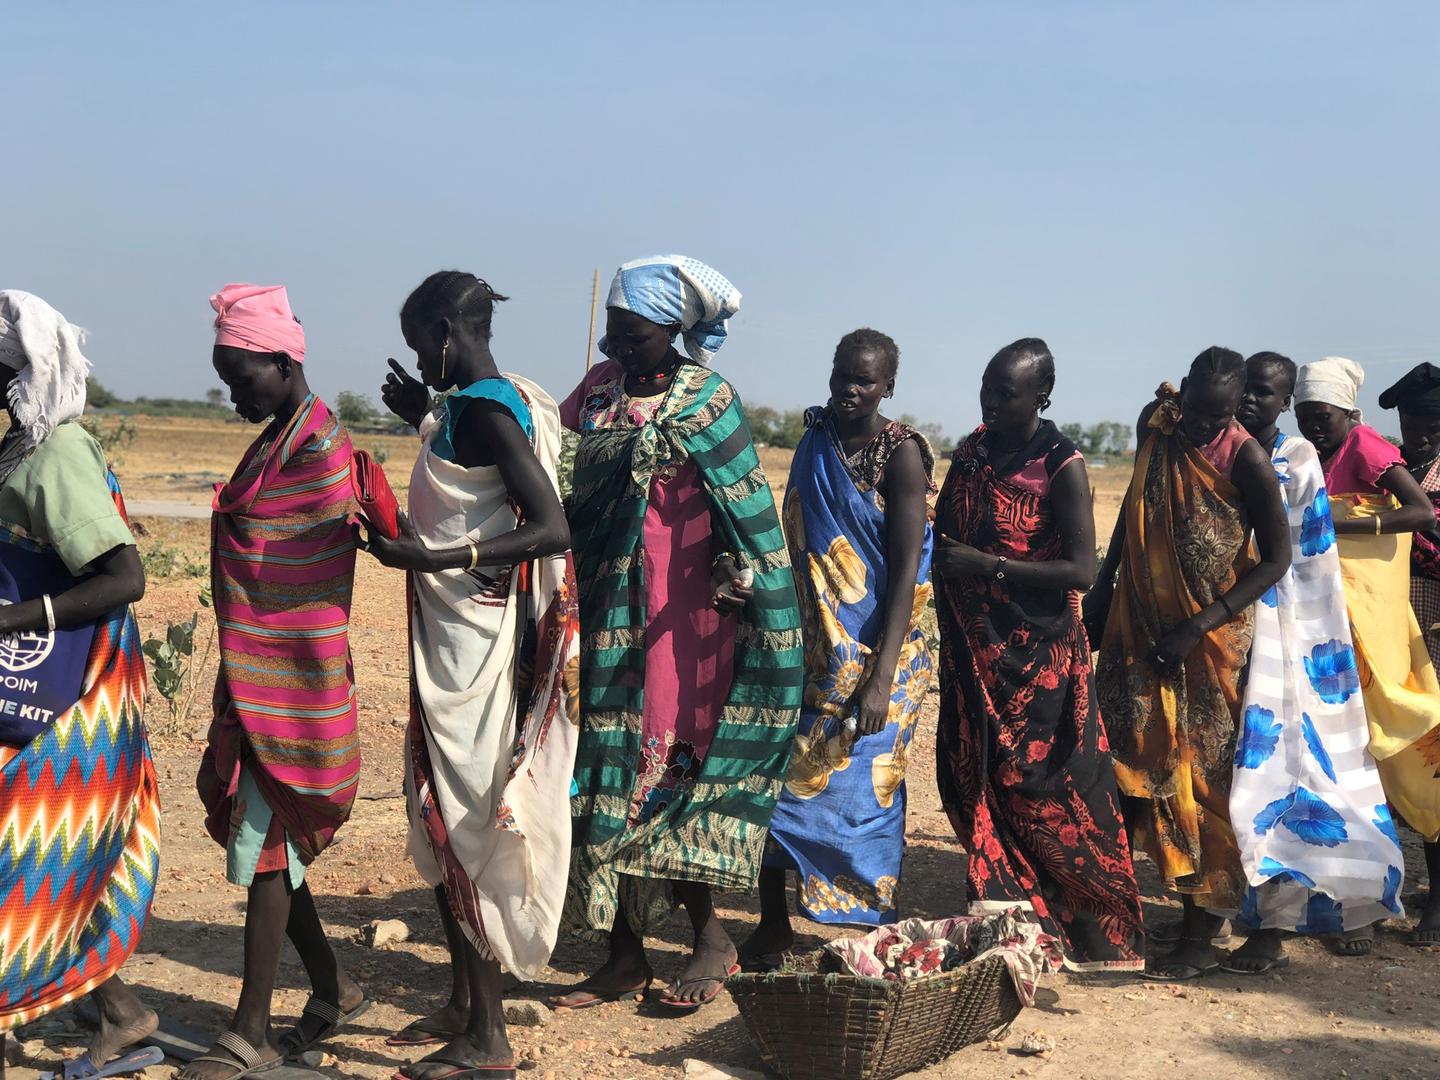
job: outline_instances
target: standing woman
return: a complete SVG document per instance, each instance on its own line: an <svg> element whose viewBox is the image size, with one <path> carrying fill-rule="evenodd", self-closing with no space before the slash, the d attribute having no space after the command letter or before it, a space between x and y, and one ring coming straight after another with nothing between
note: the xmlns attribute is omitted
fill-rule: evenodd
<svg viewBox="0 0 1440 1080"><path fill-rule="evenodd" d="M1398 409L1403 455L1407 468L1436 508L1440 510L1440 368L1422 362L1379 396L1380 407ZM1433 665L1440 672L1440 531L1433 527L1414 533L1411 566L1411 601ZM1424 844L1429 880L1428 902L1407 941L1411 945L1440 945L1440 842L1432 840ZM1435 762L1440 767L1440 736L1432 732L1426 744Z"/></svg>
<svg viewBox="0 0 1440 1080"><path fill-rule="evenodd" d="M1377 761L1388 802L1431 845L1440 838L1440 747L1431 732L1440 726L1440 686L1410 601L1411 533L1436 529L1436 514L1430 500L1406 465L1399 449L1365 423L1355 403L1365 375L1359 363L1343 358L1326 358L1301 368L1295 394L1299 428L1320 454L1339 543L1341 569L1359 671L1337 665L1333 675L1342 686L1359 679L1369 724L1370 750ZM1373 927L1346 936L1339 950L1345 955L1367 955L1373 947Z"/></svg>
<svg viewBox="0 0 1440 1080"><path fill-rule="evenodd" d="M575 843L566 920L581 931L608 935L610 955L603 967L552 1004L577 1009L643 993L654 978L642 942L681 903L694 929L694 954L660 1004L685 1011L711 1002L736 966L736 948L713 911L711 889L753 889L798 717L803 673L800 622L788 556L771 492L753 444L740 400L729 383L706 366L726 338L725 320L739 308L740 294L719 272L691 258L662 255L621 266L607 296L606 362L596 366L560 409L563 420L580 434L569 512L581 595L581 729L573 801ZM682 335L688 359L673 347Z"/></svg>
<svg viewBox="0 0 1440 1080"><path fill-rule="evenodd" d="M284 287L231 284L211 297L216 333L212 362L242 420L266 427L241 459L229 483L217 487L212 518L212 586L220 652L209 743L196 780L211 837L226 848L227 881L247 889L243 983L233 1020L207 1053L186 1066L181 1080L238 1080L328 1037L368 1006L360 987L339 968L305 879L308 865L326 849L349 816L358 786L360 758L348 630L355 561L350 438L342 424L310 390L304 373L305 339ZM294 944L313 987L298 1023L276 1045L271 1042L270 1011L280 952L286 936Z"/></svg>
<svg viewBox="0 0 1440 1080"><path fill-rule="evenodd" d="M981 386L982 425L958 447L937 504L937 610L941 635L941 699L937 746L937 775L943 804L969 856L968 883L972 911L1027 904L1062 943L1071 970L1137 970L1143 966L1141 912L1105 729L1095 698L1088 640L1079 616L1079 593L1094 580L1094 523L1086 468L1080 453L1041 412L1049 406L1055 379L1053 356L1041 339L1022 339L1000 350L986 367Z"/></svg>
<svg viewBox="0 0 1440 1080"><path fill-rule="evenodd" d="M501 964L525 981L539 974L554 947L565 896L570 844L568 804L577 735L576 672L579 628L566 525L555 479L562 431L556 404L536 383L499 371L490 348L494 303L506 299L472 274L444 270L430 276L409 296L401 311L402 333L417 357L423 385L394 362L382 391L387 407L420 431L422 443L409 486L409 511L396 541L373 535L366 546L383 564L409 571L411 692L406 779L410 855L435 894L451 955L451 997L443 1008L392 1037L391 1045L446 1044L398 1075L423 1080L460 1075L514 1077L515 1063L503 1017ZM431 410L431 391L453 391L440 408Z"/></svg>
<svg viewBox="0 0 1440 1080"><path fill-rule="evenodd" d="M1291 403L1297 372L1292 360L1267 351L1248 358L1245 390L1237 417L1271 457L1290 526L1292 567L1253 609L1254 632L1229 804L1248 886L1238 910L1223 912L1250 928L1245 942L1220 965L1227 971L1255 976L1288 965L1282 934L1332 935L1401 913L1399 896L1404 858L1387 815L1376 814L1384 799L1379 772L1366 748L1368 729L1358 679L1341 688L1319 670L1341 655L1348 670L1354 669L1350 629L1344 608L1339 555L1319 456L1304 438L1279 431L1278 422Z"/></svg>
<svg viewBox="0 0 1440 1080"><path fill-rule="evenodd" d="M793 459L784 505L785 532L805 622L805 702L787 779L771 823L770 843L760 878L761 921L739 952L745 967L771 968L794 942L785 899L785 872L797 871L799 909L816 922L873 926L896 921L906 808L904 779L911 735L934 672L920 619L929 604L932 539L926 504L934 492L932 451L921 433L878 412L883 400L893 395L900 350L889 336L863 328L843 337L834 355L828 406L806 412L807 428Z"/></svg>
<svg viewBox="0 0 1440 1080"><path fill-rule="evenodd" d="M1197 356L1178 393L1165 383L1139 419L1135 468L1096 588L1085 603L1091 633L1104 626L1096 688L1111 739L1121 794L1129 799L1127 822L1165 880L1182 893L1184 912L1175 949L1154 969L1155 978L1190 979L1219 969L1210 941L1221 921L1206 910L1237 908L1246 883L1229 815L1232 768L1243 698L1243 676L1252 638L1251 605L1283 575L1290 562L1289 528L1270 458L1235 419L1245 383L1245 360L1234 351L1213 346Z"/></svg>
<svg viewBox="0 0 1440 1080"><path fill-rule="evenodd" d="M0 449L0 656L10 708L0 718L0 945L0 1072L6 1033L88 993L96 999L101 1023L87 1053L74 1063L81 1069L131 1071L160 1062L156 1052L121 1053L154 1031L158 1019L121 981L117 973L140 939L153 900L159 859L159 798L143 717L147 678L131 604L142 598L146 582L118 488L99 445L75 422L84 410L89 361L80 352L84 332L29 292L0 291L0 389L10 421Z"/></svg>

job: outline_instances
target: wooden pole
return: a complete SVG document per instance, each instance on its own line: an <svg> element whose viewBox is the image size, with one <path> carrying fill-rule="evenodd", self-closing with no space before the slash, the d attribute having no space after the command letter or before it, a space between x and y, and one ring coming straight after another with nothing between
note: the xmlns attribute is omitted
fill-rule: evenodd
<svg viewBox="0 0 1440 1080"><path fill-rule="evenodd" d="M586 357L586 370L588 371L592 365L592 361L595 344L595 328L598 306L598 294L600 282L600 270L595 268L592 286L592 300L590 312L589 328Z"/></svg>

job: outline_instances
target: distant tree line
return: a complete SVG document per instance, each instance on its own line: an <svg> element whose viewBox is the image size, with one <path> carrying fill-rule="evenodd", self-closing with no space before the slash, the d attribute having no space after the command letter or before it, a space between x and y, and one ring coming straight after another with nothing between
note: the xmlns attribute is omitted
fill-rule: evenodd
<svg viewBox="0 0 1440 1080"><path fill-rule="evenodd" d="M1116 422L1101 422L1087 426L1076 423L1061 424L1060 430L1087 457L1127 455L1130 451L1134 435L1132 426ZM754 439L759 443L785 449L795 449L804 433L804 411L797 409L781 410L762 405L749 407L747 411ZM898 420L919 430L930 442L937 454L949 454L955 447L957 440L944 432L942 424L921 423L908 414L902 414Z"/></svg>
<svg viewBox="0 0 1440 1080"><path fill-rule="evenodd" d="M804 410L798 409L780 410L761 405L746 408L753 439L758 443L784 449L794 449L805 433ZM908 414L903 414L897 419L922 433L930 443L937 454L947 454L955 448L955 440L945 433L941 424L920 422Z"/></svg>
<svg viewBox="0 0 1440 1080"><path fill-rule="evenodd" d="M1129 453L1133 436L1133 426L1121 423L1107 421L1086 426L1076 423L1060 424L1060 432L1073 443L1082 454L1089 458L1105 455L1117 456Z"/></svg>
<svg viewBox="0 0 1440 1080"><path fill-rule="evenodd" d="M223 416L229 414L228 395L218 388L208 391L205 400L141 396L131 400L122 399L92 376L87 379L87 406L92 409L131 412L154 416L177 416L202 417Z"/></svg>

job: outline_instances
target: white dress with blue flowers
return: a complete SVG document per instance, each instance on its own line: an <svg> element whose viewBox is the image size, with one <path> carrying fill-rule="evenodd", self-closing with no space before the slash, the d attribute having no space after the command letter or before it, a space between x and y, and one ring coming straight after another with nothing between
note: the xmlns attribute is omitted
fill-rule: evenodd
<svg viewBox="0 0 1440 1080"><path fill-rule="evenodd" d="M1321 465L1311 444L1298 437L1283 435L1271 452L1292 528L1292 568L1257 604L1242 731L1238 734L1230 810L1248 886L1240 912L1224 912L1254 928L1293 930L1305 934L1335 934L1403 914L1399 898L1405 864L1376 766L1367 748L1369 733L1343 593L1338 552Z"/></svg>

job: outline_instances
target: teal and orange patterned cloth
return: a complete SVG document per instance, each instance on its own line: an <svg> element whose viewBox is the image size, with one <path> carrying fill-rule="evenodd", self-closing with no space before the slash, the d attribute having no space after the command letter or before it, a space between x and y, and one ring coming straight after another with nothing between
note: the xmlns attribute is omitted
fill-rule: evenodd
<svg viewBox="0 0 1440 1080"><path fill-rule="evenodd" d="M580 931L609 931L621 906L635 931L644 932L673 910L673 880L741 890L753 888L797 721L803 675L800 621L790 566L774 500L753 444L740 400L727 381L698 364L682 363L668 392L648 399L626 399L619 367L611 363L598 366L560 409L566 425L581 431L569 513L580 601L580 736L575 771L573 859L565 922ZM726 550L755 574L753 597L738 616L719 617L709 603L712 559Z"/></svg>
<svg viewBox="0 0 1440 1080"><path fill-rule="evenodd" d="M249 770L275 821L258 861L260 871L284 868L287 839L307 866L327 846L352 809L360 771L353 670L347 641L356 552L350 516L356 509L351 481L352 446L347 431L323 403L312 394L287 422L273 421L246 453L229 483L217 489L212 520L212 584L221 656L208 746L197 779L211 837L226 846L245 809L234 804L243 768Z"/></svg>
<svg viewBox="0 0 1440 1080"><path fill-rule="evenodd" d="M795 453L784 503L784 522L804 624L805 656L804 702L786 782L774 814L766 865L798 871L798 904L804 915L824 923L874 925L896 922L906 811L905 775L911 736L935 672L921 622L931 598L932 527L925 522L918 571L913 580L891 580L885 503L880 490L886 464L897 447L914 438L921 451L932 496L934 456L922 434L894 420L853 456L843 452L828 408L807 411L807 431ZM875 666L891 589L903 590L911 610L895 670L886 674L891 690L887 724L874 735L858 735L853 701Z"/></svg>
<svg viewBox="0 0 1440 1080"><path fill-rule="evenodd" d="M159 797L143 720L146 674L136 622L128 608L120 608L84 628L0 637L0 695L7 715L20 720L26 695L42 694L61 704L28 713L34 724L21 743L13 726L0 750L0 1034L82 996L114 975L138 944L153 900L159 863ZM120 492L96 442L75 424L63 424L22 462L0 488L0 577L8 603L66 590L97 558L132 542Z"/></svg>

